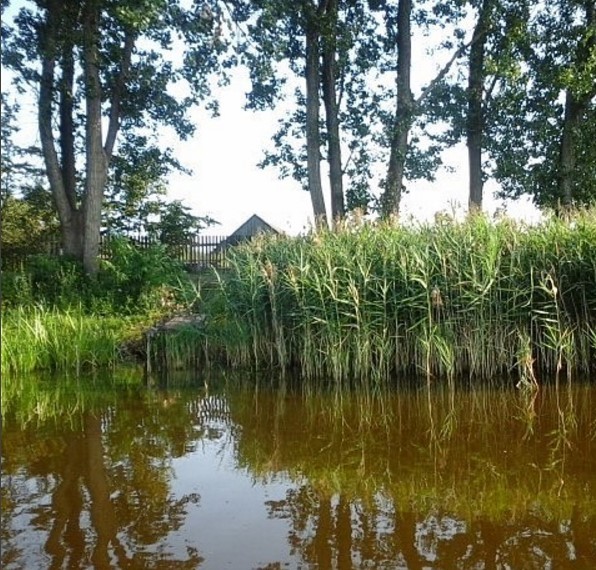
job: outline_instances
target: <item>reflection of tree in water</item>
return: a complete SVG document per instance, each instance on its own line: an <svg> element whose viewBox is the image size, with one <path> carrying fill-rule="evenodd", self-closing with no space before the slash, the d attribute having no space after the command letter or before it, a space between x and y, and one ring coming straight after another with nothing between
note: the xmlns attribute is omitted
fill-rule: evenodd
<svg viewBox="0 0 596 570"><path fill-rule="evenodd" d="M285 521L291 554L313 568L501 568L588 567L596 557L594 502L589 503L594 481L584 476L595 440L576 437L593 419L589 398L576 398L576 427L565 424L564 456L554 444L562 420L557 410L545 414L544 393L532 404L531 431L509 399L447 399L446 413L437 398L433 413L437 433L429 432L427 398L404 395L383 400L377 409L347 395L344 403L324 397L303 398L281 392L230 391L226 398L201 391L190 394L146 390L73 413L72 429L58 429L49 421L27 424L21 431L9 430L5 435L2 489L2 563L5 568L40 557L17 536L23 525L29 525L27 540L43 544L52 568L94 566L98 568L197 568L202 561L197 550L171 551L171 535L181 528L196 495L176 496L171 492L172 458L185 456L207 439L236 453L236 467L245 468L255 479L293 481L282 500L267 502L268 516ZM455 424L454 430L439 429L447 416ZM562 506L544 500L560 496ZM31 505L27 512L19 511L21 504ZM285 567L274 561L268 569ZM568 509L575 502L582 508Z"/></svg>
<svg viewBox="0 0 596 570"><path fill-rule="evenodd" d="M202 560L195 548L188 546L183 559L177 559L166 547L168 535L181 527L185 519L188 504L198 502L198 496L192 494L177 499L170 491L171 457L183 454L190 437L196 437L196 426L183 402L172 399L136 396L135 405L113 405L97 411L84 411L77 417L72 430L58 430L47 424L26 427L20 432L12 431L4 441L4 473L11 473L9 482L3 475L3 508L12 499L13 507L3 511L2 540L3 544L2 567L24 555L26 561L31 552L19 553L18 527L20 518L30 514L29 524L45 540L44 549L50 561L50 568L77 567L149 569L196 569ZM19 498L29 494L25 503L32 505L27 513L18 513Z"/></svg>
<svg viewBox="0 0 596 570"><path fill-rule="evenodd" d="M515 522L496 524L480 517L471 524L446 514L424 514L407 510L395 510L395 504L389 499L381 499L365 504L358 500L339 495L328 496L318 493L309 485L303 485L288 491L285 500L268 502L267 507L271 517L289 520L290 526L288 540L293 554L299 554L304 562L316 568L372 568L421 570L427 568L482 568L488 570L500 568L590 568L590 562L596 560L596 543L586 532L589 528L585 521L571 520L561 524L531 516Z"/></svg>

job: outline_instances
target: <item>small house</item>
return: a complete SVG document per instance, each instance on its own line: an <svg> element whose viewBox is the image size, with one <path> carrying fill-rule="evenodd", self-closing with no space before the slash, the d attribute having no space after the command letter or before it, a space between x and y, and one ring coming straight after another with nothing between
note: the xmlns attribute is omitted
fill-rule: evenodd
<svg viewBox="0 0 596 570"><path fill-rule="evenodd" d="M265 233L272 233L278 235L285 233L268 223L259 216L254 214L226 238L218 244L214 251L222 251L232 246L248 240L257 235Z"/></svg>

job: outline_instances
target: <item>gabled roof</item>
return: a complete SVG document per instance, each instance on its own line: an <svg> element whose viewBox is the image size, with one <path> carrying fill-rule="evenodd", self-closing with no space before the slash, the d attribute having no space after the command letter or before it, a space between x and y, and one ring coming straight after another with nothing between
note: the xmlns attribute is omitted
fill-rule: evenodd
<svg viewBox="0 0 596 570"><path fill-rule="evenodd" d="M238 227L235 231L230 234L230 237L235 236L253 236L260 232L269 232L277 234L283 234L284 232L268 223L255 213L251 217Z"/></svg>
<svg viewBox="0 0 596 570"><path fill-rule="evenodd" d="M278 235L286 233L268 223L259 216L254 214L242 224L232 233L218 244L214 250L216 253L230 246L234 246L255 236L261 233L272 233Z"/></svg>

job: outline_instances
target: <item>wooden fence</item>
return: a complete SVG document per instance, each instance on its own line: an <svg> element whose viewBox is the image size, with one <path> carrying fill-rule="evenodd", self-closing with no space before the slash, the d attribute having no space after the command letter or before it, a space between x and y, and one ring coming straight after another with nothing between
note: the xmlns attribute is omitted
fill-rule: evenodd
<svg viewBox="0 0 596 570"><path fill-rule="evenodd" d="M235 236L231 239L227 236L194 235L189 237L186 242L176 245L166 245L169 254L183 263L188 269L197 270L208 267L214 267L221 268L226 266L226 252L230 244L249 239L249 236ZM145 236L126 237L131 244L144 249L159 243L156 239ZM112 237L107 235L102 235L100 239L100 256L106 259L109 255L109 244ZM46 243L45 252L51 255L58 255L62 253L60 239Z"/></svg>

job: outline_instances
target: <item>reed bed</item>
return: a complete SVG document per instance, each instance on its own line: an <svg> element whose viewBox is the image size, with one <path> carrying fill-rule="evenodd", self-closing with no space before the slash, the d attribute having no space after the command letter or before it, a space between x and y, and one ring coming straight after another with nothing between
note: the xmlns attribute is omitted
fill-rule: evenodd
<svg viewBox="0 0 596 570"><path fill-rule="evenodd" d="M137 324L132 318L110 317L90 315L81 310L73 308L66 310L50 309L39 306L31 308L17 308L4 311L2 315L1 373L28 373L36 370L75 371L111 366L123 360L122 347Z"/></svg>
<svg viewBox="0 0 596 570"><path fill-rule="evenodd" d="M443 218L433 224L409 227L392 224L347 224L332 231L318 231L300 238L264 237L234 249L230 256L230 269L220 283L220 295L208 310L208 328L203 353L212 360L219 358L236 365L297 370L305 379L327 379L337 386L359 383L369 388L418 374L452 383L461 378L490 380L513 375L521 385L536 386L546 375L588 375L596 363L596 209L576 214L571 221L553 218L535 226L477 216L462 222Z"/></svg>

